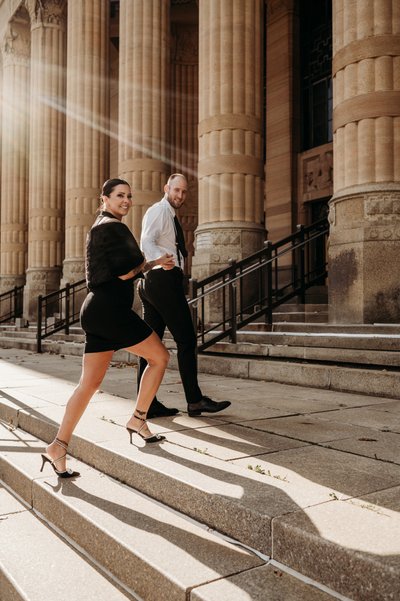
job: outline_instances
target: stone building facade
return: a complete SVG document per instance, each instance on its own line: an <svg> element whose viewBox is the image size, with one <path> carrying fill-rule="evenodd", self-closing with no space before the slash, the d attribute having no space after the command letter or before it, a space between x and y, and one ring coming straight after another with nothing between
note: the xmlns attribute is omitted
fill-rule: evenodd
<svg viewBox="0 0 400 601"><path fill-rule="evenodd" d="M190 196L181 214L189 250L188 273L199 279L225 266L230 258L240 259L259 249L266 238L275 241L291 233L299 223L308 224L329 213L329 309L332 322L400 322L400 288L396 269L400 243L400 5L397 0L139 0L0 0L0 293L18 285L24 285L24 313L29 318L35 315L36 297L83 278L85 238L99 204L99 190L105 178L119 176L130 181L135 203L127 223L138 238L146 207L159 199L168 174L178 171L188 175Z"/></svg>

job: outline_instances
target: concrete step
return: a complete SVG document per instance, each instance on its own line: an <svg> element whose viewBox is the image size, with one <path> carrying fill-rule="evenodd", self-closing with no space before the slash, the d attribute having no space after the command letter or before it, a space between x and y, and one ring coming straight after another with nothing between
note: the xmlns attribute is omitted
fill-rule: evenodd
<svg viewBox="0 0 400 601"><path fill-rule="evenodd" d="M400 350L400 334L357 333L352 334L344 333L314 333L292 332L288 333L284 332L267 332L247 330L239 330L237 333L237 339L238 343L243 343L262 344L276 346L286 346L316 348L328 348L370 350L385 350L396 351Z"/></svg>
<svg viewBox="0 0 400 601"><path fill-rule="evenodd" d="M325 333L358 334L389 334L396 335L400 334L400 324L336 324L324 323L318 324L298 322L288 323L283 323L275 322L272 326L272 331L277 332L294 333L292 332L305 333ZM247 325L245 329L250 329ZM256 325L255 329L258 329Z"/></svg>
<svg viewBox="0 0 400 601"><path fill-rule="evenodd" d="M198 356L199 373L203 373L272 382L338 391L380 396L398 399L400 387L400 372L384 368L379 369L375 367L352 367L343 365L310 363L299 361L283 361L276 359L222 356L217 353L205 353ZM176 369L177 365L174 355L170 360L169 367Z"/></svg>
<svg viewBox="0 0 400 601"><path fill-rule="evenodd" d="M1 433L6 449L0 458L0 477L21 497L128 587L147 599L160 599L159 590L167 591L166 599L186 599L190 590L220 581L271 565L284 572L292 569L322 586L348 598L375 601L394 600L400 576L400 563L396 560L400 535L400 465L330 449L332 439L347 436L342 425L334 436L332 429L324 433L324 420L292 416L296 422L317 426L319 444L311 444L303 438L282 436L277 420L271 419L263 431L262 420L255 419L237 424L216 419L193 419L183 416L168 420L154 420L152 430L166 433L167 441L155 446L130 446L122 428L126 419L120 399L113 399L113 418L104 419L104 399L94 402L81 428L85 435L73 436L70 452L81 461L71 460L71 468L80 470L83 476L74 482L63 482L61 487L54 475L41 476L39 454L44 442L53 438L63 409L36 398L31 409L6 394L0 404L0 418L17 430ZM312 600L314 596L278 596L272 598ZM210 532L210 528L235 540L234 545ZM218 599L195 590L198 599ZM371 436L372 429L359 429L359 436ZM253 447L253 457L248 457L249 445ZM251 599L265 599L260 592ZM253 552L242 548L238 542L251 548ZM164 504L181 514L171 513ZM183 516L197 520L194 525ZM230 595L218 598L237 599Z"/></svg>
<svg viewBox="0 0 400 601"><path fill-rule="evenodd" d="M40 459L38 453L43 446L43 442L19 430L5 434L10 449L0 459L1 476L7 485L11 485L30 507L74 546L90 558L100 569L104 570L124 588L126 594L150 601L176 601L199 600L210 601L223 590L228 594L217 598L234 600L244 599L243 582L254 592L253 600L260 601L265 599L266 585L270 586L271 598L284 598L289 601L302 600L328 601L334 599L333 595L279 570L281 578L276 575L278 564L270 565L268 557L263 557L225 538L114 479L79 461L71 461L72 467L80 471L81 477L73 481L63 480L62 485L55 475L41 475L38 470ZM35 547L36 578L42 577L47 583L49 575L48 567L50 548L47 555L48 563L42 563L42 555L37 556ZM85 596L69 592L68 601L83 601ZM61 597L44 594L34 600L52 601ZM57 580L57 564L64 558L54 554L58 561L50 561ZM20 570L15 579L18 585L23 576ZM10 540L14 526L11 522L8 527ZM32 545L25 548L25 554L32 554ZM89 599L107 598L93 594ZM14 536L20 536L20 529L13 531ZM3 548L3 556L7 558L7 550ZM71 572L70 578L75 578L75 573ZM110 595L109 600L118 599Z"/></svg>
<svg viewBox="0 0 400 601"><path fill-rule="evenodd" d="M126 601L134 598L123 593L119 587L92 565L90 561L74 549L43 521L35 513L30 507L22 503L0 484L0 509L1 531L0 560L0 600L5 601L88 601Z"/></svg>
<svg viewBox="0 0 400 601"><path fill-rule="evenodd" d="M279 311L274 311L273 316L273 321L288 323L286 322L305 323L325 323L328 318L328 312L314 311L316 312L308 311L307 312L290 310L292 311L285 311L282 306Z"/></svg>
<svg viewBox="0 0 400 601"><path fill-rule="evenodd" d="M84 349L84 342L77 334L74 342L62 339L62 337L59 339L48 338L42 341L42 352L46 353L63 355L82 356ZM4 335L0 337L0 348L9 349L21 349L30 351L36 353L37 348L36 339L30 338L15 338ZM136 363L136 358L131 354L123 350L119 350L114 353L113 358L113 362L122 362L130 364Z"/></svg>
<svg viewBox="0 0 400 601"><path fill-rule="evenodd" d="M309 303L305 304L289 302L278 307L277 310L279 312L283 311L284 312L319 312L328 313L328 304L324 303Z"/></svg>
<svg viewBox="0 0 400 601"><path fill-rule="evenodd" d="M380 350L368 350L355 348L325 347L321 346L315 347L287 345L263 344L244 342L239 342L236 344L223 342L219 342L209 348L209 352L241 356L251 356L286 360L306 361L310 362L377 366L384 368L391 367L400 367L400 354L397 349L392 351Z"/></svg>

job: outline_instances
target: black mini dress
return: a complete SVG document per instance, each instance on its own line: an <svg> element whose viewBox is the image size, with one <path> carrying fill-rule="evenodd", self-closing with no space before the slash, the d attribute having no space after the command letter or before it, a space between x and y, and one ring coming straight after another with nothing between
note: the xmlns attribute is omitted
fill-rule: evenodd
<svg viewBox="0 0 400 601"><path fill-rule="evenodd" d="M110 213L103 211L97 218L87 236L86 249L86 278L89 292L82 306L80 316L81 324L86 336L85 353L91 353L122 349L138 344L150 336L152 330L132 309L134 297L134 281L138 276L124 281L117 277L127 273L141 264L144 258L129 228Z"/></svg>

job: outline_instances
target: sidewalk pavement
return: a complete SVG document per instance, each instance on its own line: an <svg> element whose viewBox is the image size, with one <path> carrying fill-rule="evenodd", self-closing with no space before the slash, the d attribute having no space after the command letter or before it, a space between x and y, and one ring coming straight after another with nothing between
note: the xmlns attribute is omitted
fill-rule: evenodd
<svg viewBox="0 0 400 601"><path fill-rule="evenodd" d="M179 498L181 485L212 496L214 505L222 497L247 512L244 522L217 511L214 523L207 521L214 507L203 508L195 501L192 517L326 586L352 599L400 599L400 404L398 400L220 376L200 374L199 379L203 393L215 400L230 400L233 405L220 414L198 418L188 418L178 371L167 370L158 398L167 405L177 407L182 411L177 417L150 420L150 429L166 435L167 440L149 454L139 439L136 446L130 446L128 434L123 427L132 411L136 385L136 367L115 363L110 366L100 390L93 398L75 432L77 440L95 441L96 446L131 458L139 465L153 468L176 481L176 509L180 511L185 503ZM0 419L10 422L16 410L52 424L52 434L62 417L65 404L79 379L81 357L50 355L12 349L0 349ZM156 479L142 491L173 507L172 493L158 490ZM254 520L268 517L267 527L255 532ZM83 457L77 441L71 445L71 454ZM361 594L363 583L369 591Z"/></svg>

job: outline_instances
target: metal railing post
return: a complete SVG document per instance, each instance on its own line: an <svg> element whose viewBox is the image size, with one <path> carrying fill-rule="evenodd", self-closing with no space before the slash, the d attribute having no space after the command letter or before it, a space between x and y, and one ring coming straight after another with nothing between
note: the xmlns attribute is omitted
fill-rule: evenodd
<svg viewBox="0 0 400 601"><path fill-rule="evenodd" d="M196 298L197 298L197 290L198 292L197 280L190 278L188 284L188 290L189 300L194 301L188 305L190 309L193 325L195 332L199 331L198 330L197 314L198 314Z"/></svg>
<svg viewBox="0 0 400 601"><path fill-rule="evenodd" d="M230 339L232 343L236 344L237 340L237 308L236 287L235 283L229 282L229 298L230 316L231 330ZM236 275L236 260L230 258L229 263L230 267L229 276L229 280L233 280Z"/></svg>
<svg viewBox="0 0 400 601"><path fill-rule="evenodd" d="M13 290L13 297L14 315L14 319L16 319L17 315L17 293L18 289L16 285Z"/></svg>
<svg viewBox="0 0 400 601"><path fill-rule="evenodd" d="M273 320L273 310L272 306L273 296L273 276L272 253L272 242L268 240L264 243L266 251L266 261L267 259L266 268L266 300L267 308L265 316L266 323L272 326ZM277 283L276 284L276 288L278 288Z"/></svg>
<svg viewBox="0 0 400 601"><path fill-rule="evenodd" d="M195 301L191 303L190 302L189 307L191 314L193 326L196 338L196 340L198 336L198 332L200 324L198 322L198 308L196 299L197 297L198 287L197 280L193 279L189 279L188 286L188 293L190 300ZM200 329L200 334L202 342L204 342L204 325ZM195 353L196 361L197 363L198 351L198 344L196 344Z"/></svg>
<svg viewBox="0 0 400 601"><path fill-rule="evenodd" d="M69 335L70 315L70 285L71 284L67 283L65 289L65 331L66 335Z"/></svg>
<svg viewBox="0 0 400 601"><path fill-rule="evenodd" d="M301 304L305 305L305 255L304 242L305 238L304 233L304 225L297 225L297 231L300 244L298 251L298 263L300 286L300 292L299 296Z"/></svg>
<svg viewBox="0 0 400 601"><path fill-rule="evenodd" d="M42 321L42 295L38 295L37 314L37 337L36 335L37 341L37 353L41 353L42 351L41 339Z"/></svg>

